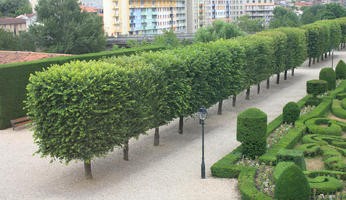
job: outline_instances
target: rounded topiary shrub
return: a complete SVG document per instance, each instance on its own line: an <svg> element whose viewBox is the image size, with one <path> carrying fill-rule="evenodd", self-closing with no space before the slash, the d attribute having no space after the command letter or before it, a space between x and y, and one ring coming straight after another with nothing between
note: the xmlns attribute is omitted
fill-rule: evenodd
<svg viewBox="0 0 346 200"><path fill-rule="evenodd" d="M266 141L267 119L267 115L259 109L255 108L249 108L238 115L237 120L237 140L241 142L243 147L243 152L247 157L254 158L263 154L266 150Z"/></svg>
<svg viewBox="0 0 346 200"><path fill-rule="evenodd" d="M294 164L286 168L281 174L276 184L275 185L275 189L274 193L275 199L284 200L309 200L310 198L310 187L306 177L298 166Z"/></svg>
<svg viewBox="0 0 346 200"><path fill-rule="evenodd" d="M300 109L297 103L293 102L288 102L283 109L283 122L289 123L293 123L299 118L300 114Z"/></svg>
<svg viewBox="0 0 346 200"><path fill-rule="evenodd" d="M324 80L328 82L328 90L332 90L335 89L336 85L336 75L333 69L329 67L321 69L320 73L319 74L319 78L320 80Z"/></svg>
<svg viewBox="0 0 346 200"><path fill-rule="evenodd" d="M307 93L312 95L315 96L325 93L328 89L328 82L324 80L310 80L308 81L307 82Z"/></svg>
<svg viewBox="0 0 346 200"><path fill-rule="evenodd" d="M337 80L338 79L345 79L346 77L346 65L343 60L340 60L337 65L335 71Z"/></svg>

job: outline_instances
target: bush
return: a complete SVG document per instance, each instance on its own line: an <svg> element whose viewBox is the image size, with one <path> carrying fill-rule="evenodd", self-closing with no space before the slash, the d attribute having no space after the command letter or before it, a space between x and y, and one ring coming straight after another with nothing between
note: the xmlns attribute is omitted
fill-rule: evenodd
<svg viewBox="0 0 346 200"><path fill-rule="evenodd" d="M307 144L303 144L296 149L302 151L303 151L305 157L306 156L315 156L319 154L320 152L320 145L319 145L315 143L309 143Z"/></svg>
<svg viewBox="0 0 346 200"><path fill-rule="evenodd" d="M311 97L307 100L306 105L309 106L318 106L322 101L322 99L317 97Z"/></svg>
<svg viewBox="0 0 346 200"><path fill-rule="evenodd" d="M345 98L346 98L346 93L344 92L345 93L340 93L336 94L336 98L339 100L341 100Z"/></svg>
<svg viewBox="0 0 346 200"><path fill-rule="evenodd" d="M305 163L303 151L297 150L286 149L282 149L278 152L277 157L277 162L284 161L289 162L293 162L303 170L303 171L306 170L306 165Z"/></svg>
<svg viewBox="0 0 346 200"><path fill-rule="evenodd" d="M343 109L346 109L346 98L341 101L341 105Z"/></svg>
<svg viewBox="0 0 346 200"><path fill-rule="evenodd" d="M294 162L279 162L276 166L274 170L273 175L274 183L277 183L281 175L285 170L287 168L295 164Z"/></svg>
<svg viewBox="0 0 346 200"><path fill-rule="evenodd" d="M341 190L343 187L343 183L335 178L326 176L318 176L314 178L308 178L308 181L312 192L315 188L316 190L316 194L327 194L334 193Z"/></svg>
<svg viewBox="0 0 346 200"><path fill-rule="evenodd" d="M242 142L243 149L243 153L247 156L251 158L255 158L255 156L259 156L266 152L266 142L267 120L267 115L263 112L256 108L249 108L238 115L237 120L237 140Z"/></svg>
<svg viewBox="0 0 346 200"><path fill-rule="evenodd" d="M240 165L234 165L234 163L240 159L241 159L242 155L242 145L241 145L214 164L212 165L211 170L212 175L216 177L225 178L236 178L244 167Z"/></svg>
<svg viewBox="0 0 346 200"><path fill-rule="evenodd" d="M319 74L319 78L320 80L324 80L328 82L328 90L334 90L336 86L336 75L333 69L329 67L325 68L321 69L321 70Z"/></svg>
<svg viewBox="0 0 346 200"><path fill-rule="evenodd" d="M345 79L346 77L346 65L343 60L340 60L337 65L335 69L336 77L338 79Z"/></svg>
<svg viewBox="0 0 346 200"><path fill-rule="evenodd" d="M307 120L305 123L307 127L309 132L314 134L329 135L341 136L342 134L342 128L337 124L333 121L327 118L312 118L314 119ZM325 125L328 127L323 127L319 125Z"/></svg>
<svg viewBox="0 0 346 200"><path fill-rule="evenodd" d="M346 110L340 105L340 101L336 99L334 99L333 102L332 109L332 113L337 117L344 119L346 119Z"/></svg>
<svg viewBox="0 0 346 200"><path fill-rule="evenodd" d="M346 173L344 172L337 171L325 170L312 170L310 171L304 171L304 174L309 178L314 178L320 176L325 176L337 178L343 180L345 180L346 178Z"/></svg>
<svg viewBox="0 0 346 200"><path fill-rule="evenodd" d="M299 118L300 114L300 109L297 103L293 102L288 102L283 109L283 122L289 123L293 123Z"/></svg>
<svg viewBox="0 0 346 200"><path fill-rule="evenodd" d="M299 167L295 165L294 165L287 167L282 173L280 177L275 185L275 189L274 194L275 198L280 199L284 199L305 200L309 200L310 198L310 187L306 177L305 176Z"/></svg>
<svg viewBox="0 0 346 200"><path fill-rule="evenodd" d="M315 98L318 95L325 93L328 89L328 82L327 82L323 80L311 80L307 81L307 92L308 94L312 94Z"/></svg>

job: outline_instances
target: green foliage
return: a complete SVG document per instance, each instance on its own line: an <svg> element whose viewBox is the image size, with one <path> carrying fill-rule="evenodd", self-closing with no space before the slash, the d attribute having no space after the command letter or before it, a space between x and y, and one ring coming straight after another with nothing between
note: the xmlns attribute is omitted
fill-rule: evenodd
<svg viewBox="0 0 346 200"><path fill-rule="evenodd" d="M340 4L336 3L329 3L331 4L320 5L322 4L312 6L305 9L301 17L301 20L302 24L307 24L312 23L318 20L331 19L340 18L346 16L346 10Z"/></svg>
<svg viewBox="0 0 346 200"><path fill-rule="evenodd" d="M237 20L239 28L243 31L248 33L252 33L257 32L264 30L265 27L264 26L265 21L262 19L251 19L249 15L243 15L245 16L240 16Z"/></svg>
<svg viewBox="0 0 346 200"><path fill-rule="evenodd" d="M334 193L343 189L343 183L337 179L332 177L324 176L318 176L314 178L308 178L309 186L310 184L311 191L316 190L316 194L327 194Z"/></svg>
<svg viewBox="0 0 346 200"><path fill-rule="evenodd" d="M310 97L306 103L307 106L318 106L322 101L322 99L317 97L311 97L311 99Z"/></svg>
<svg viewBox="0 0 346 200"><path fill-rule="evenodd" d="M224 22L224 21L223 21L218 20L214 21L212 26L209 26L198 29L198 30L195 35L195 41L200 42L208 42L217 40L222 38L223 39L227 39L238 36L244 35L246 34L242 31L240 29L236 24Z"/></svg>
<svg viewBox="0 0 346 200"><path fill-rule="evenodd" d="M60 66L56 65L42 72L38 72L29 79L30 82L27 87L28 93L26 103L26 107L28 110L28 116L35 122L33 139L39 148L37 153L68 163L72 160L78 160L89 161L97 157L103 156L114 149L114 147L119 146L125 142L127 138L124 134L130 133L135 134L143 133L147 128L146 116L147 104L146 94L151 83L139 76L135 66L126 68L101 62L80 62L78 61ZM142 68L141 72L151 74L153 73L150 67L141 63ZM127 87L122 85L123 82L128 82ZM135 89L141 87L140 91Z"/></svg>
<svg viewBox="0 0 346 200"><path fill-rule="evenodd" d="M39 60L20 63L15 63L0 65L0 100L0 129L2 129L10 127L10 120L25 116L26 112L23 108L23 101L27 93L25 88L28 83L28 79L31 74L37 71L41 71L45 68L55 64L63 64L69 62L73 60L97 60L105 57L125 55L129 55L140 52L147 51L155 51L162 50L164 47L151 46L146 47L129 49L120 49L116 51L109 51L94 53L72 56L62 56L51 58Z"/></svg>
<svg viewBox="0 0 346 200"><path fill-rule="evenodd" d="M310 80L308 81L307 82L307 93L310 94L314 95L315 98L318 95L320 95L326 92L328 88L328 82L324 80Z"/></svg>
<svg viewBox="0 0 346 200"><path fill-rule="evenodd" d="M266 147L266 137L265 139L267 128L267 115L259 109L255 108L249 108L238 115L237 120L237 140L242 142L243 149L243 153L247 156L251 158L255 158L255 156L259 156L266 152Z"/></svg>
<svg viewBox="0 0 346 200"><path fill-rule="evenodd" d="M102 27L103 27L102 17L85 11L81 12L81 9L77 0L66 0L62 1L48 0L40 0L36 8L37 12L37 20L39 23L32 26L29 31L34 36L35 42L38 46L48 52L70 53L77 54L95 52L101 51L105 49L106 41Z"/></svg>
<svg viewBox="0 0 346 200"><path fill-rule="evenodd" d="M344 98L343 100L342 98L341 105L344 110L345 108L346 110L346 98ZM345 95L346 95L346 94L345 93Z"/></svg>
<svg viewBox="0 0 346 200"><path fill-rule="evenodd" d="M1 28L0 29L0 50L16 50L17 48L16 37L14 36L12 32L10 32L6 31Z"/></svg>
<svg viewBox="0 0 346 200"><path fill-rule="evenodd" d="M331 109L333 114L337 117L344 119L346 119L346 111L341 105L339 100L335 99L333 101L332 109ZM346 101L342 101L345 102L346 102Z"/></svg>
<svg viewBox="0 0 346 200"><path fill-rule="evenodd" d="M275 198L280 199L286 199L305 200L309 200L310 198L310 187L308 182L305 176L299 167L295 165L293 165L288 167L282 172L280 177L275 186L275 195L274 193Z"/></svg>
<svg viewBox="0 0 346 200"><path fill-rule="evenodd" d="M304 171L304 174L309 178L314 178L318 176L325 176L337 178L343 180L345 180L346 178L346 173L344 172L337 171L325 170L312 170L310 171Z"/></svg>
<svg viewBox="0 0 346 200"><path fill-rule="evenodd" d="M274 183L277 183L281 175L286 169L287 168L293 165L295 165L295 163L293 162L278 162L278 163L275 168L273 174Z"/></svg>
<svg viewBox="0 0 346 200"><path fill-rule="evenodd" d="M234 165L234 163L240 159L241 159L242 155L242 145L240 145L234 150L230 153L221 159L217 162L213 164L211 168L211 172L214 177L227 178L236 178L244 167L240 165Z"/></svg>
<svg viewBox="0 0 346 200"><path fill-rule="evenodd" d="M298 16L292 11L282 7L275 7L274 11L273 12L274 16L270 23L270 28L287 27L296 27L300 26L300 21Z"/></svg>
<svg viewBox="0 0 346 200"><path fill-rule="evenodd" d="M329 67L328 67L321 69L321 70L319 74L319 78L320 80L324 80L328 82L328 90L334 90L336 86L336 75L333 69Z"/></svg>
<svg viewBox="0 0 346 200"><path fill-rule="evenodd" d="M156 45L164 46L168 48L175 48L180 46L181 45L179 40L173 32L174 31L164 31L164 33L160 35L157 35L152 43Z"/></svg>
<svg viewBox="0 0 346 200"><path fill-rule="evenodd" d="M300 114L300 109L296 102L290 102L286 104L283 109L283 122L289 123L293 123L299 118Z"/></svg>
<svg viewBox="0 0 346 200"><path fill-rule="evenodd" d="M309 156L315 156L319 154L320 152L320 145L319 145L315 143L306 143L308 144L303 144L296 149L299 150L303 151L304 155Z"/></svg>
<svg viewBox="0 0 346 200"><path fill-rule="evenodd" d="M0 16L15 17L16 17L23 14L31 14L32 12L31 4L30 4L29 0L1 0L0 3L0 11L1 15Z"/></svg>
<svg viewBox="0 0 346 200"><path fill-rule="evenodd" d="M312 118L314 119L307 120L305 123L310 133L316 134L327 135L332 135L341 136L342 132L342 128L337 124L327 118ZM324 125L327 127L322 126L320 125Z"/></svg>
<svg viewBox="0 0 346 200"><path fill-rule="evenodd" d="M19 36L14 35L12 32L9 32L2 29L0 29L0 50L7 50L34 51L36 48L34 42L30 33L26 32L21 32Z"/></svg>
<svg viewBox="0 0 346 200"><path fill-rule="evenodd" d="M338 79L345 79L346 77L346 65L343 60L340 60L337 65L335 69L336 77Z"/></svg>
<svg viewBox="0 0 346 200"><path fill-rule="evenodd" d="M256 187L255 181L256 173L257 169L253 167L246 167L240 172L238 180L238 185L240 192L242 195L242 199L245 200L271 200L272 198L266 195L259 191L258 190Z"/></svg>
<svg viewBox="0 0 346 200"><path fill-rule="evenodd" d="M306 165L305 163L303 151L297 150L285 149L281 149L277 154L277 162L285 161L288 162L292 162L294 163L304 171L305 169L306 171Z"/></svg>

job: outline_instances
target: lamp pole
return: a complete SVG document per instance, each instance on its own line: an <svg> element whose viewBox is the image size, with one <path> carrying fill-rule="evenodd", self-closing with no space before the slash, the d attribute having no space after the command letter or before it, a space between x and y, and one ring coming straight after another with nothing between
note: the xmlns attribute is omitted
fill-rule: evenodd
<svg viewBox="0 0 346 200"><path fill-rule="evenodd" d="M333 68L333 59L334 51L334 47L332 50L332 70Z"/></svg>
<svg viewBox="0 0 346 200"><path fill-rule="evenodd" d="M205 107L203 106L202 106L199 111L199 115L201 126L202 124L202 155L201 172L201 178L204 179L205 179L205 169L204 152L204 122L207 117L207 111Z"/></svg>

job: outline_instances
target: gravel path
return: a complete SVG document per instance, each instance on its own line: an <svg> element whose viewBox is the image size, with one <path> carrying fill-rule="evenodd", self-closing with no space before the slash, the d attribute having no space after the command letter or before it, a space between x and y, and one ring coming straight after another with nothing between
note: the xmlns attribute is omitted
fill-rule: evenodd
<svg viewBox="0 0 346 200"><path fill-rule="evenodd" d="M289 72L288 80L284 81L282 76L279 85L275 84L276 76L271 78L271 90L266 89L263 81L261 94L257 95L257 87L251 88L251 100L245 101L244 93L238 96L237 106L233 109L231 100L225 101L222 117L217 115L217 105L209 109L209 115L206 121L205 155L206 161L207 177L204 181L200 177L201 149L201 129L197 119L188 119L185 123L183 136L178 134L178 120L173 122L166 126L160 128L160 146L153 147L153 130L148 134L130 142L130 162L122 161L122 151L118 149L103 158L96 159L92 164L94 180L90 181L84 180L84 171L83 164L79 162L74 162L67 166L61 163L49 163L50 159L31 155L38 149L33 143L32 132L27 129L15 130L9 129L0 131L0 200L15 199L64 199L79 200L96 199L115 200L207 200L240 199L236 179L219 179L211 177L210 166L239 145L235 138L236 132L236 115L248 107L256 107L267 113L269 122L280 114L284 105L290 101L296 101L305 96L305 84L307 80L318 78L319 69L331 65L331 56L325 61L318 63L308 69L306 61L302 67L296 70L293 78ZM335 52L334 59L334 66L340 58L346 59L346 51Z"/></svg>

